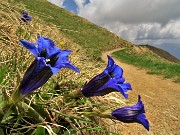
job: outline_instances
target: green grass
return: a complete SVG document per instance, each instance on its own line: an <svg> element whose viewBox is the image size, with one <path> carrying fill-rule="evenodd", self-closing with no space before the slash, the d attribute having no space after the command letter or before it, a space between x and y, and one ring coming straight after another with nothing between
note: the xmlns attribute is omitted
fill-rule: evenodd
<svg viewBox="0 0 180 135"><path fill-rule="evenodd" d="M89 22L86 20L67 11L50 3L45 0L35 0L31 1L27 0L14 0L17 2L21 2L26 5L26 7L30 15L35 15L39 17L40 19L46 21L44 22L52 23L59 27L61 32L62 33L68 38L72 40L76 43L80 45L85 49L87 50L87 55L93 58L100 59L100 58L102 51L104 51L112 49L119 47L123 45L124 46L129 45L130 43L126 41L112 33L103 28L100 27L94 24Z"/></svg>
<svg viewBox="0 0 180 135"><path fill-rule="evenodd" d="M132 64L138 67L147 69L149 70L148 73L151 74L163 75L166 78L173 78L175 82L180 82L180 63L176 63L170 62L154 54L150 53L137 53L133 52L131 48L127 48L129 49L124 49L113 53L113 57L114 56L120 60L121 60L126 63Z"/></svg>
<svg viewBox="0 0 180 135"><path fill-rule="evenodd" d="M95 75L96 75L101 67L102 62L94 61L85 55L88 54L84 52L84 48L77 43L72 42L71 37L63 36L61 29L58 32L58 28L51 24L39 19L34 14L33 21L27 25L22 23L18 19L20 16L20 11L24 8L22 4L7 3L3 1L0 5L0 19L2 20L0 28L0 44L1 42L0 51L0 95L0 135L7 134L54 134L52 133L61 134L99 134L119 134L117 133L113 133L107 129L108 125L104 125L100 124L99 118L90 115L90 116L85 115L85 112L91 112L95 109L107 107L91 100L86 98L69 98L68 94L70 94L73 90L80 91L86 80L90 79ZM19 43L19 39L25 39L34 43L38 34L47 36L63 49L69 49L74 51L69 58L73 64L77 66L81 71L80 75L68 69L62 69L56 76L52 76L46 84L40 88L24 98L16 104L12 104L7 101L11 101L11 96L18 88L25 72L34 59L31 53L24 48ZM66 43L61 46L58 44L63 39ZM38 15L42 15L43 13L38 12ZM88 49L92 51L92 47Z"/></svg>
<svg viewBox="0 0 180 135"><path fill-rule="evenodd" d="M4 46L0 55L0 61L3 68L0 68L0 80L1 86L0 88L4 93L0 95L0 99L6 97L6 92L8 96L17 88L23 76L23 74L33 60L31 54L20 46L18 41L20 37L32 41L36 37L38 33L46 35L57 43L62 40L57 39L59 38L61 33L62 38L66 38L70 40L65 46L69 49L73 48L74 53L71 60L75 65L81 69L81 74L78 75L67 69L62 69L59 74L52 78L42 87L31 95L27 97L16 106L16 108L12 108L8 113L8 121L5 121L0 127L0 135L2 130L9 126L8 130L13 133L24 132L39 134L47 134L48 127L54 132L58 134L68 134L68 130L73 134L114 134L107 128L111 123L103 125L99 125L99 119L95 117L83 115L84 112L93 112L94 109L105 108L105 109L114 107L122 104L112 102L99 104L99 102L92 102L92 100L84 98L66 99L68 93L70 93L74 90L80 90L84 84L86 80L88 80L100 71L102 62L99 64L95 59L100 59L102 51L113 49L118 47L122 47L131 45L130 43L107 31L107 30L97 26L54 5L44 0L15 0L17 4L22 3L26 5L26 9L33 19L31 25L20 25L18 20L14 21L19 15L14 13L20 13L22 5L17 8L12 4L12 12L8 7L2 7L6 12L11 11L7 16L3 18L10 27L2 26L0 33L1 35L5 34L1 39ZM153 70L150 69L149 73L154 74L162 74L169 78L169 77L176 77L180 82L179 73L179 65L165 61L154 55L145 54L141 55L134 54L130 54L128 49L122 51L119 53L125 62L134 63L139 66L149 68L150 66ZM38 114L39 118L43 117L48 123L39 122L37 118L34 114ZM60 33L55 33L54 28L51 29L52 24L56 25ZM85 54L91 58L95 58L94 62L88 58L84 57ZM77 51L79 44L82 48L82 52ZM174 76L172 73L166 72L166 68L170 71L174 72ZM85 49L87 53L82 53ZM142 64L137 63L142 61ZM173 67L168 65L175 65Z"/></svg>

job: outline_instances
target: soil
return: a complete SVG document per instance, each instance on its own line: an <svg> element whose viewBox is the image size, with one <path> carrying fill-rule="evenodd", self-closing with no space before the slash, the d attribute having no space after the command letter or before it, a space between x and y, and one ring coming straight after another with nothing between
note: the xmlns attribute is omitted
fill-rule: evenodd
<svg viewBox="0 0 180 135"><path fill-rule="evenodd" d="M124 135L180 135L180 83L175 83L171 81L173 80L168 79L164 79L164 78L160 76L147 74L147 70L143 69L140 69L132 65L127 64L120 61L115 58L112 59L114 59L116 64L123 68L124 72L124 76L127 82L129 82L132 86L133 90L128 93L129 95L129 101L134 103L134 105L137 101L138 94L140 94L143 102L145 105L146 116L150 123L150 131L146 131L146 130L142 125L134 123L129 124L125 124L120 122L113 124L113 126L110 126L111 130L115 130ZM103 53L102 58L105 61L107 61L107 55L109 55L113 52L118 50L120 49L115 49L117 50L114 50Z"/></svg>

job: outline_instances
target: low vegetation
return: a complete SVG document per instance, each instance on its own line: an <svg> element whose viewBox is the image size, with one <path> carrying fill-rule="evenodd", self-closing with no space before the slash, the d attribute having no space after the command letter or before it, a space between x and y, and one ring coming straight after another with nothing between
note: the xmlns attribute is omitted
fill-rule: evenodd
<svg viewBox="0 0 180 135"><path fill-rule="evenodd" d="M67 36L57 26L52 23L47 23L34 14L32 17L33 21L27 24L20 21L21 14L21 10L25 8L23 4L14 4L1 1L0 8L0 44L1 42L0 51L0 122L1 120L0 129L0 135L7 134L48 134L52 135L57 134L62 134L66 135L73 134L118 134L107 130L107 126L101 125L99 123L99 117L89 115L82 115L86 112L91 112L100 108L108 108L99 102L94 102L89 98L68 98L68 94L75 90L80 91L85 82L90 80L93 76L98 74L105 65L101 62L97 60L97 58L92 61L91 57L87 57L87 52L83 47ZM9 103L9 99L11 99L11 95L17 90L25 72L34 59L31 53L21 46L19 42L20 39L24 39L34 43L39 35L45 36L54 41L57 46L64 50L66 49L73 50L69 58L75 66L77 66L80 70L80 74L76 73L69 69L61 69L60 73L55 76L51 77L47 83L33 93L27 96L15 105L6 107L4 112L4 106ZM116 106L120 107L122 104L114 102L114 107Z"/></svg>
<svg viewBox="0 0 180 135"><path fill-rule="evenodd" d="M148 48L144 47L134 47L130 48L127 48L113 53L113 57L114 56L122 61L127 63L132 64L140 68L144 68L149 70L148 71L147 73L151 74L155 74L162 75L166 78L171 78L176 82L180 82L180 63L171 62L157 55L149 50Z"/></svg>
<svg viewBox="0 0 180 135"><path fill-rule="evenodd" d="M88 56L94 59L96 59L100 60L101 55L102 51L104 51L119 47L132 45L130 43L114 34L108 31L107 30L87 21L83 18L77 16L67 11L52 4L46 0L35 0L31 1L25 0L13 0L15 1L19 4L23 3L30 14L38 16L40 20L42 20L48 23L51 23L57 26L57 27L62 34L73 41L73 42L78 44L83 47L86 51Z"/></svg>
<svg viewBox="0 0 180 135"><path fill-rule="evenodd" d="M95 115L105 111L113 110L124 105L128 102L120 99L118 94L110 93L114 96L108 97L106 94L105 98L97 98L73 97L74 91L80 91L83 85L93 77L102 71L102 70L106 65L100 61L101 52L120 47L129 47L134 45L107 31L107 30L97 26L44 0L35 0L31 1L25 0L13 0L9 3L1 0L0 9L0 44L0 99L0 134L51 134L49 135L60 134L66 135L73 134L93 134L97 135L108 134L119 134L119 131L111 131L107 128L113 123L103 125L101 119ZM54 41L57 46L63 50L68 49L73 51L69 58L75 66L77 66L80 70L80 74L74 72L68 69L61 69L59 74L50 78L48 82L39 89L23 98L18 103L14 104L10 107L6 107L4 112L4 105L9 104L11 100L11 96L18 88L25 72L34 59L31 53L18 44L20 39L24 39L34 43L39 35L47 37ZM179 68L179 64L172 63L162 59L153 53L147 54L136 53L129 48L126 49L114 54L132 64L137 61L147 60L144 67L149 67L148 63L159 67L150 72L166 75L166 77L175 77L179 80L179 74L177 74ZM32 16L32 22L24 23L19 20L22 8ZM166 68L174 71L174 75L163 69ZM110 117L103 117L107 115L102 114L103 118L112 118ZM158 70L162 68L162 72ZM171 63L172 67L169 66ZM135 64L139 66L140 64Z"/></svg>
<svg viewBox="0 0 180 135"><path fill-rule="evenodd" d="M154 53L163 58L171 62L180 63L180 59L179 59L167 52L159 48L153 46L147 45L139 45L140 48L147 48Z"/></svg>

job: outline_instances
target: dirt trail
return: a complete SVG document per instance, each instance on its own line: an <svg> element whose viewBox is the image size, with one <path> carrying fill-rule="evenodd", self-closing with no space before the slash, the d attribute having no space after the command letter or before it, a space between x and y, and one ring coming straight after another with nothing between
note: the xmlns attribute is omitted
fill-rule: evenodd
<svg viewBox="0 0 180 135"><path fill-rule="evenodd" d="M152 135L180 135L180 84L174 83L169 79L162 79L164 78L156 75L150 75L145 72L148 70L140 69L136 68L138 67L121 62L113 57L114 61L115 59L116 64L122 67L124 71L124 76L127 82L131 83L133 89L134 90L129 92L129 100L135 103L137 102L137 95L140 94L145 105L146 115L148 119L150 122L150 131L148 132L140 125L134 123L130 124L119 124L113 125L113 128L120 131L123 135L147 135L145 134ZM107 61L107 55L109 55L113 52L118 50L120 49L115 49L117 50L114 50L103 53L102 58L105 61Z"/></svg>

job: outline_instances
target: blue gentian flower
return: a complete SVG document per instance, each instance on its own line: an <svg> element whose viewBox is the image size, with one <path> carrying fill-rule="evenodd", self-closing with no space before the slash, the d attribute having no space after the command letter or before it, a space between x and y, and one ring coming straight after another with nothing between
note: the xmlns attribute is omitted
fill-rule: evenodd
<svg viewBox="0 0 180 135"><path fill-rule="evenodd" d="M72 65L68 59L68 55L72 52L69 50L60 50L60 48L56 47L53 41L48 38L42 36L38 38L36 42L37 43L37 47L32 43L25 40L20 40L20 44L26 48L34 55L35 59L34 61L27 70L23 78L19 88L20 88L21 93L23 96L28 94L32 92L36 89L40 87L46 83L51 76L57 74L61 68L69 68L77 72L80 72L78 68L76 66Z"/></svg>
<svg viewBox="0 0 180 135"><path fill-rule="evenodd" d="M113 111L111 115L121 122L130 123L136 122L142 124L148 131L149 129L149 122L146 118L145 113L144 115L145 111L144 108L144 104L142 103L140 95L139 94L138 99L137 105L136 103L134 106L128 106L121 108L119 108Z"/></svg>
<svg viewBox="0 0 180 135"><path fill-rule="evenodd" d="M27 23L27 22L32 20L32 19L28 14L28 13L23 10L22 11L22 17L20 18L23 22Z"/></svg>
<svg viewBox="0 0 180 135"><path fill-rule="evenodd" d="M117 65L115 63L113 59L109 56L108 57L108 64L105 70L100 74L91 79L88 83L84 85L81 91L84 96L87 97L98 96L102 96L107 94L111 92L117 91L121 93L125 98L128 98L128 94L126 94L127 91L132 89L130 84L128 83L123 83L125 82L125 78L121 75L123 75L123 69Z"/></svg>

